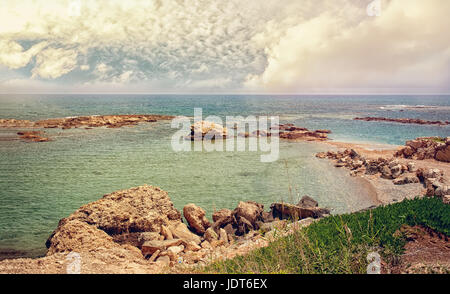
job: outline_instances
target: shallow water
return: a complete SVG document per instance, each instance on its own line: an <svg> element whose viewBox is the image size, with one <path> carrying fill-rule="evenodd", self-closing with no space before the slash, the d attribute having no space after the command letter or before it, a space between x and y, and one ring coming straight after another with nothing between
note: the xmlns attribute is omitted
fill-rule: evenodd
<svg viewBox="0 0 450 294"><path fill-rule="evenodd" d="M267 209L271 202L279 200L294 201L306 194L318 200L321 206L331 208L333 213L353 211L372 205L368 192L348 176L348 171L333 168L328 161L316 159L314 153L332 148L321 144L281 142L280 159L272 163L261 163L259 152L195 152L177 153L171 150L170 140L175 130L170 128L169 121L117 129L96 129L46 130L55 141L37 144L18 141L0 140L0 249L22 250L32 255L43 254L45 241L60 219L67 216L82 205L98 199L104 194L144 184L158 186L167 191L178 209L191 202L200 205L210 215L215 208L234 208L240 200L253 200L263 203ZM40 119L44 118L100 114L151 113L193 115L193 107L203 107L204 115L279 115L282 122L291 122L314 129L333 129L332 138L339 140L402 144L405 140L421 136L437 135L449 136L449 127L401 125L386 123L353 121L352 116L379 115L394 117L409 117L438 120L448 120L449 97L433 97L428 100L435 108L406 110L397 113L380 109L383 105L404 104L414 105L425 104L417 98L413 98L371 97L278 97L274 100L264 96L201 96L197 98L190 96L116 96L112 97L94 96L0 96L0 118ZM0 129L0 137L13 137L16 130Z"/></svg>

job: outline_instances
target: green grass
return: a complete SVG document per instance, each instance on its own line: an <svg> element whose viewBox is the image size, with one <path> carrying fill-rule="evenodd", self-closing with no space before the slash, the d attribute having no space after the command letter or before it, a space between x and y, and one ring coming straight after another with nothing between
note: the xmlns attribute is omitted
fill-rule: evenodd
<svg viewBox="0 0 450 294"><path fill-rule="evenodd" d="M435 137L431 139L433 141L439 143L445 143L445 138L437 137Z"/></svg>
<svg viewBox="0 0 450 294"><path fill-rule="evenodd" d="M270 243L268 247L258 249L246 255L223 261L216 262L204 268L202 272L215 273L365 273L368 263L366 259L368 252L377 251L385 262L394 264L403 251L405 243L405 236L398 232L402 225L418 225L430 228L448 236L450 235L450 206L443 204L441 200L436 198L419 198L381 207L370 211L334 216L322 219L306 228Z"/></svg>

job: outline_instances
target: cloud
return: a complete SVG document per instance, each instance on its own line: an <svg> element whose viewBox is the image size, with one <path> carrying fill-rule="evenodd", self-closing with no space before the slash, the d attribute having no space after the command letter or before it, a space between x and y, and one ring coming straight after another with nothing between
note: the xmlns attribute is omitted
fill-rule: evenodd
<svg viewBox="0 0 450 294"><path fill-rule="evenodd" d="M44 50L37 54L36 61L36 66L32 70L32 78L39 77L46 79L54 79L59 77L71 71L77 67L77 59L78 53L74 50L66 50L61 48L57 49L49 48Z"/></svg>
<svg viewBox="0 0 450 294"><path fill-rule="evenodd" d="M365 8L372 0L267 0L263 3L259 0L192 0L188 1L162 0L143 1L137 0L63 0L57 1L19 0L2 2L0 13L0 64L10 69L12 77L17 70L35 80L53 80L62 87L79 89L84 85L91 88L109 90L109 85L127 85L131 88L183 90L188 89L227 91L285 92L326 91L344 89L386 89L400 90L417 87L434 90L449 91L449 36L442 31L450 25L446 14L450 4L449 0L383 0L381 17L368 17Z"/></svg>
<svg viewBox="0 0 450 294"><path fill-rule="evenodd" d="M450 27L450 20L446 15L450 8L450 2L443 0L424 1L420 0L394 0L383 2L383 9L379 17L364 19L356 25L348 23L353 13L339 16L325 12L309 20L288 28L283 36L272 42L270 35L266 37L268 64L262 74L248 74L246 82L247 87L272 91L289 91L293 92L313 90L322 91L328 89L351 88L396 90L420 87L427 89L448 91L449 87L450 45L450 35L442 32L442 28Z"/></svg>
<svg viewBox="0 0 450 294"><path fill-rule="evenodd" d="M29 49L25 51L21 45L14 41L6 40L0 40L0 64L12 69L16 69L21 68L27 65L30 61L32 57L33 57L47 45L46 41L37 44L33 46Z"/></svg>

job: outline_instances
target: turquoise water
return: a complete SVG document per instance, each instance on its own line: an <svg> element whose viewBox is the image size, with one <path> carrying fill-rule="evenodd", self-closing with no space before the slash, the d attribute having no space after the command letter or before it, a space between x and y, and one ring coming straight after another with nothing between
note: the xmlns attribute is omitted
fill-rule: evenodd
<svg viewBox="0 0 450 294"><path fill-rule="evenodd" d="M313 153L331 148L317 144L281 142L280 159L272 163L261 163L259 152L195 152L177 153L171 150L170 140L176 130L170 128L170 121L116 129L99 128L90 130L80 129L63 130L55 129L46 130L55 141L37 144L7 139L15 136L16 130L0 129L0 251L15 250L26 256L36 256L45 253L44 242L60 219L67 216L82 205L95 200L107 193L144 184L156 185L167 191L178 209L191 202L198 204L210 214L216 208L234 208L240 200L254 200L262 203L268 208L271 202L279 200L295 201L305 193L318 200L321 206L330 207L334 213L353 211L372 205L372 201L364 189L348 176L348 171L335 169L326 161L316 159ZM279 115L282 122L292 122L312 129L327 128L333 131L331 138L337 140L400 144L411 138L435 135L450 136L450 127L407 125L388 123L354 121L353 116L369 116L406 117L436 120L450 120L450 96L411 97L393 96L335 96L173 96L123 95L119 96L83 95L0 95L0 118L37 119L84 115L150 113L193 116L193 107L202 107L205 115ZM428 105L432 108L409 108L405 106Z"/></svg>

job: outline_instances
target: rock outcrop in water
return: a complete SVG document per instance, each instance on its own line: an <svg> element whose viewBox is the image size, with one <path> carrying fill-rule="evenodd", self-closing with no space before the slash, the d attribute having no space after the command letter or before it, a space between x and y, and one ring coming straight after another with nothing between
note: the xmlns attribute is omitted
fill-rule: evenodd
<svg viewBox="0 0 450 294"><path fill-rule="evenodd" d="M299 127L292 124L283 124L279 126L279 134L280 138L290 140L313 141L324 141L328 140L328 134L332 132L329 130L321 130L311 131L305 128Z"/></svg>
<svg viewBox="0 0 450 294"><path fill-rule="evenodd" d="M21 131L23 132L18 132L17 135L19 135L19 138L29 142L47 142L51 140L47 137L43 137L43 135L46 133L42 131Z"/></svg>
<svg viewBox="0 0 450 294"><path fill-rule="evenodd" d="M401 118L395 118L375 117L357 117L353 120L370 121L368 122L373 121L392 122L406 124L410 124L431 125L438 125L442 126L449 125L450 123L449 121L431 121L419 119Z"/></svg>
<svg viewBox="0 0 450 294"><path fill-rule="evenodd" d="M96 127L119 128L125 126L131 126L143 122L155 122L159 120L168 120L173 118L173 116L159 115L100 115L98 116L86 116L63 118L47 119L33 122L28 120L4 119L0 119L0 128L59 128L64 129L79 128L83 127L89 129ZM47 142L51 139L40 136L45 133L41 131L23 131L18 133L20 138L31 142Z"/></svg>
<svg viewBox="0 0 450 294"><path fill-rule="evenodd" d="M445 138L435 137L424 137L422 138L418 138L414 140L407 141L404 147L397 152L396 152L395 156L398 157L408 158L420 160L429 159L434 159L440 161L446 162L450 162L450 137Z"/></svg>
<svg viewBox="0 0 450 294"><path fill-rule="evenodd" d="M227 128L213 122L205 121L195 122L191 127L191 132L186 137L187 140L209 140L222 139L226 139L227 135Z"/></svg>
<svg viewBox="0 0 450 294"><path fill-rule="evenodd" d="M86 116L62 118L46 119L33 122L28 120L4 119L0 119L0 127L18 128L18 127L41 128L59 128L66 129L84 127L100 127L117 128L125 126L135 125L141 122L155 122L159 120L168 120L173 118L173 116L161 115L96 115L92 116Z"/></svg>

